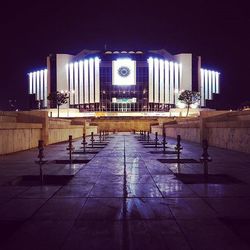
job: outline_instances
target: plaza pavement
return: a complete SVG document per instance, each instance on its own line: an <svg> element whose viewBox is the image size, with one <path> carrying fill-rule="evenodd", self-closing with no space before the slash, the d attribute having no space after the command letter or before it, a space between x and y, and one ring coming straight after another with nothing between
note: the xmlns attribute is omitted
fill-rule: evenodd
<svg viewBox="0 0 250 250"><path fill-rule="evenodd" d="M209 165L209 175L222 174L219 178L207 183L200 176L204 171L201 163L186 163L179 165L175 163L161 163L156 159L176 159L176 154L153 154L149 151L159 151L163 149L146 148L137 140L135 135L127 133L121 133L111 136L109 143L104 149L86 149L90 151L99 150L98 154L73 154L74 159L86 159L91 160L86 164L56 164L54 160L67 159L66 143L57 144L46 147L44 153L48 163L43 166L45 175L69 177L67 183L56 182L49 185L40 186L37 182L22 181L21 176L34 176L39 174L39 166L34 163L38 154L37 149L17 153L0 157L0 249L21 249L25 250L56 249L68 250L83 249L89 250L100 249L105 250L132 249L145 250L178 249L216 249L220 250L235 249L250 249L250 155L212 147L208 150L213 160ZM202 150L199 144L182 141L182 158L199 160ZM167 138L169 147L167 151L173 151L176 143L174 139ZM179 176L191 176L191 182L185 184ZM74 146L79 150L81 141L74 141Z"/></svg>

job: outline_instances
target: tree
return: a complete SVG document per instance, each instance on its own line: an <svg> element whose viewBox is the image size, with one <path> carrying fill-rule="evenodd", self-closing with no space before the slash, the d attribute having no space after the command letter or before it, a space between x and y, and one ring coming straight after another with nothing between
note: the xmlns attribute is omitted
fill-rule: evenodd
<svg viewBox="0 0 250 250"><path fill-rule="evenodd" d="M196 92L188 90L183 90L185 91L181 92L178 99L182 102L186 104L187 106L187 112L186 116L188 116L189 111L191 103L192 104L194 104L200 101L200 93L198 92Z"/></svg>
<svg viewBox="0 0 250 250"><path fill-rule="evenodd" d="M53 102L57 107L58 113L58 118L59 116L59 110L60 106L67 103L67 99L69 98L68 93L64 92L66 93L57 91L55 92L51 92L47 98L49 100Z"/></svg>

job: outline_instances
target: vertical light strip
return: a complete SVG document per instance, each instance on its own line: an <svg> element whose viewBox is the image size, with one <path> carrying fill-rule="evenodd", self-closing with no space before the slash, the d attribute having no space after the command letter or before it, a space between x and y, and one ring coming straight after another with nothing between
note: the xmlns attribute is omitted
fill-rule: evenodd
<svg viewBox="0 0 250 250"><path fill-rule="evenodd" d="M215 78L215 71L212 71L212 93L216 93L216 89Z"/></svg>
<svg viewBox="0 0 250 250"><path fill-rule="evenodd" d="M43 70L41 70L40 73L40 88L41 86L40 91L40 100L44 100L44 77Z"/></svg>
<svg viewBox="0 0 250 250"><path fill-rule="evenodd" d="M201 77L201 81L200 92L200 96L201 100L200 100L202 108L204 105L205 107L205 103L204 88L204 71L202 68L200 71Z"/></svg>
<svg viewBox="0 0 250 250"><path fill-rule="evenodd" d="M170 103L169 88L170 84L169 86L169 62L167 61L165 61L165 83L164 81L165 85L165 103L168 104Z"/></svg>
<svg viewBox="0 0 250 250"><path fill-rule="evenodd" d="M89 94L90 98L89 101L90 103L94 103L94 62L93 58L90 58L89 61L89 81L90 85Z"/></svg>
<svg viewBox="0 0 250 250"><path fill-rule="evenodd" d="M208 71L206 70L204 70L205 75L204 73L204 80L205 78L204 82L205 96L206 101L209 97L208 94Z"/></svg>
<svg viewBox="0 0 250 250"><path fill-rule="evenodd" d="M159 60L158 58L154 58L154 103L159 103Z"/></svg>
<svg viewBox="0 0 250 250"><path fill-rule="evenodd" d="M74 88L75 92L74 91L75 99L75 104L77 104L78 106L79 102L79 89L78 85L79 87L78 78L78 62L75 62L74 65L74 80L75 90Z"/></svg>
<svg viewBox="0 0 250 250"><path fill-rule="evenodd" d="M208 74L208 84L209 88L208 89L209 93L208 96L209 94L209 99L212 100L212 73L209 69Z"/></svg>
<svg viewBox="0 0 250 250"><path fill-rule="evenodd" d="M179 67L178 63L175 63L174 66L174 72L175 76L174 79L175 77L174 84L174 104L176 104L176 102L177 102L180 89L179 86Z"/></svg>
<svg viewBox="0 0 250 250"><path fill-rule="evenodd" d="M100 75L99 71L100 63L100 59L96 57L95 60L95 103L99 103L100 101Z"/></svg>
<svg viewBox="0 0 250 250"><path fill-rule="evenodd" d="M36 100L40 100L40 84L39 71L37 71L36 74L37 85L36 94Z"/></svg>
<svg viewBox="0 0 250 250"><path fill-rule="evenodd" d="M148 60L148 71L149 83L148 87L149 91L148 101L149 103L153 103L153 58L150 57Z"/></svg>
<svg viewBox="0 0 250 250"><path fill-rule="evenodd" d="M163 104L164 102L164 62L161 58L160 63L160 103Z"/></svg>
<svg viewBox="0 0 250 250"><path fill-rule="evenodd" d="M88 60L86 60L88 59L84 60L84 84L85 96L84 100L86 104L89 103L89 89L88 85L89 87L88 72Z"/></svg>
<svg viewBox="0 0 250 250"><path fill-rule="evenodd" d="M170 97L170 104L173 104L174 102L174 66L173 62L170 62L170 89L169 93Z"/></svg>
<svg viewBox="0 0 250 250"><path fill-rule="evenodd" d="M220 91L219 86L219 72L216 72L215 75L215 80L216 90L216 94L219 94Z"/></svg>
<svg viewBox="0 0 250 250"><path fill-rule="evenodd" d="M48 75L47 70L46 68L44 71L44 107L47 107L47 99L48 93L46 92L48 92L47 88L48 90L47 85L47 73Z"/></svg>
<svg viewBox="0 0 250 250"><path fill-rule="evenodd" d="M70 94L70 99L69 97L70 101L70 105L73 105L74 103L73 96L74 98L73 92L74 94L74 88L73 81L74 83L73 75L74 67L73 63L70 63L69 67L69 71L70 85L70 90L69 88Z"/></svg>
<svg viewBox="0 0 250 250"><path fill-rule="evenodd" d="M32 94L33 92L33 82L32 84L33 77L32 79L33 75L32 73L29 73L29 94Z"/></svg>
<svg viewBox="0 0 250 250"><path fill-rule="evenodd" d="M83 91L84 93L83 88L83 61L80 61L79 64L79 104L83 104L84 103L83 100Z"/></svg>
<svg viewBox="0 0 250 250"><path fill-rule="evenodd" d="M33 92L31 93L36 94L36 72L33 72L33 89L32 87Z"/></svg>

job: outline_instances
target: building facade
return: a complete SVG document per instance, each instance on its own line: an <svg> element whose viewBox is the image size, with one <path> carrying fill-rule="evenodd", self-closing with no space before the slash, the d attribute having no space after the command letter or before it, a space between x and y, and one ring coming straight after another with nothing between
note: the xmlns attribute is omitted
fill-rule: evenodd
<svg viewBox="0 0 250 250"><path fill-rule="evenodd" d="M214 94L219 94L219 72L205 69L201 65L201 57L194 57L192 54L184 53L176 55L172 55L165 50L135 51L110 51L84 50L76 55L61 54L51 55L47 56L47 67L42 70L29 73L29 90L30 98L37 108L43 108L54 107L47 100L48 93L56 91L65 92L70 96L67 107L78 108L83 111L167 111L171 108L179 105L178 97L182 90L191 90L200 92L201 96L201 100L197 105L205 108L207 100L212 100Z"/></svg>

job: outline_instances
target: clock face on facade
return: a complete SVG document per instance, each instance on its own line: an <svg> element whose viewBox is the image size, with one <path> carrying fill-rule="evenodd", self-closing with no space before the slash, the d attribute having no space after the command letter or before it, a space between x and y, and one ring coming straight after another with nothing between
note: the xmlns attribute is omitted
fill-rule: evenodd
<svg viewBox="0 0 250 250"><path fill-rule="evenodd" d="M129 68L125 66L121 66L118 70L118 74L122 77L125 77L129 76L130 72L130 69Z"/></svg>

